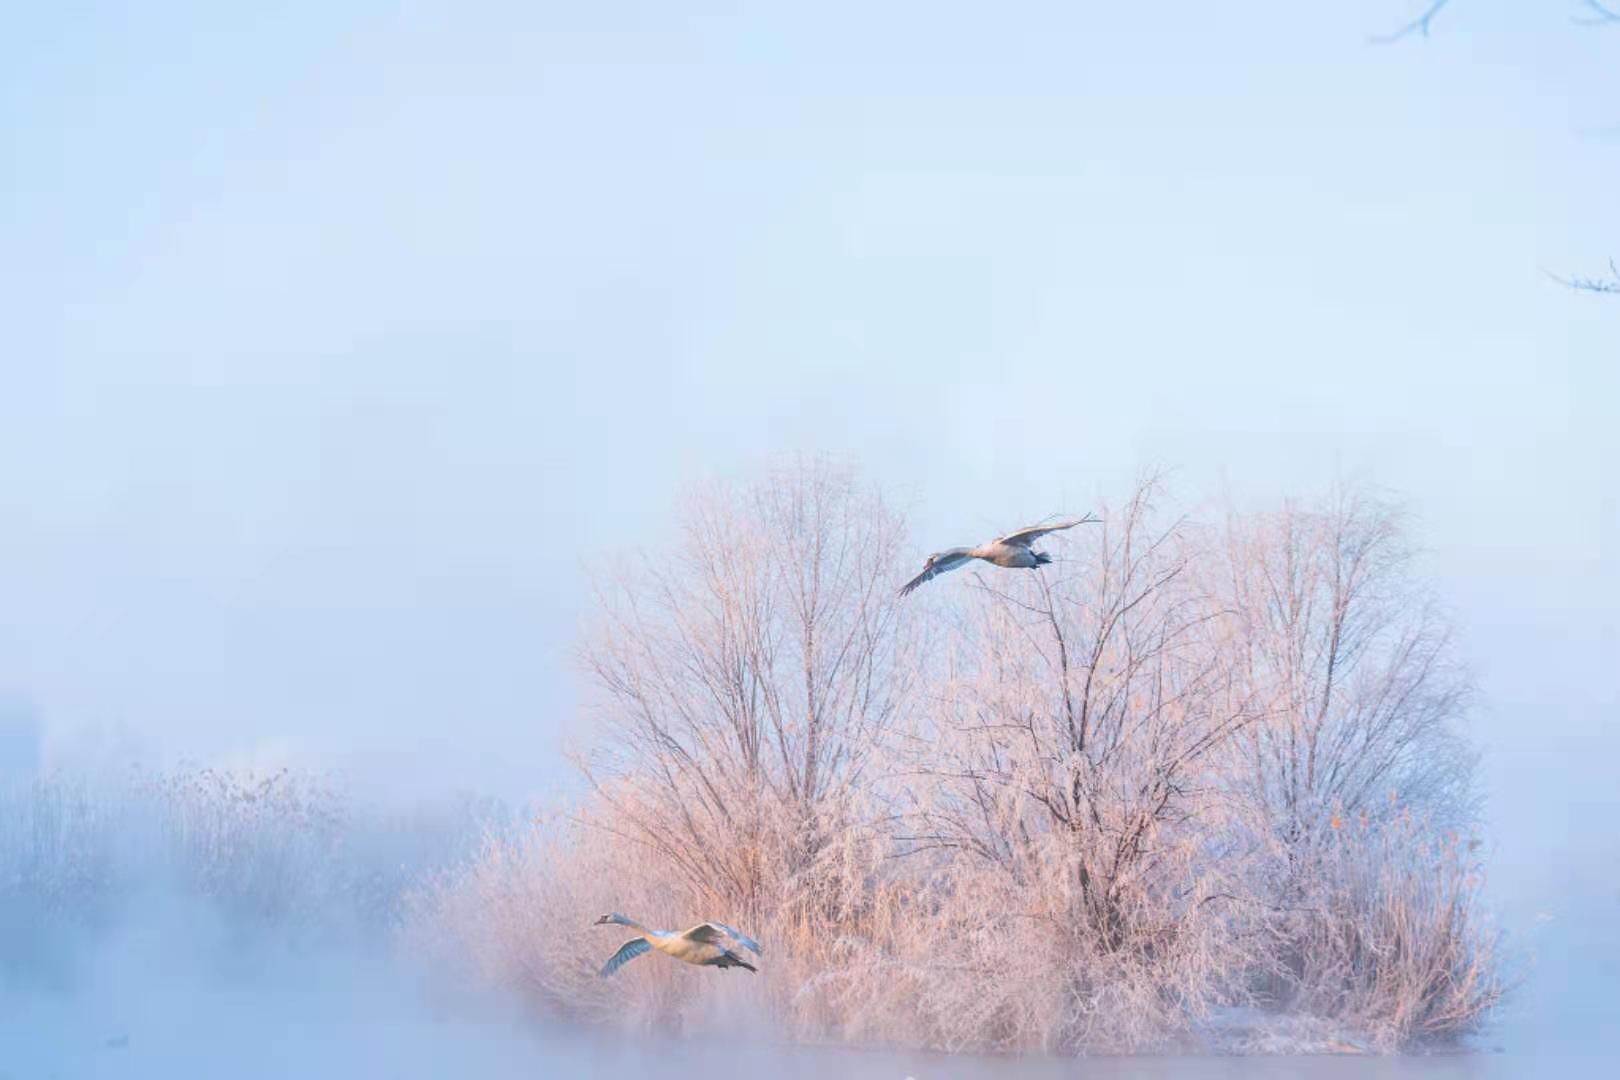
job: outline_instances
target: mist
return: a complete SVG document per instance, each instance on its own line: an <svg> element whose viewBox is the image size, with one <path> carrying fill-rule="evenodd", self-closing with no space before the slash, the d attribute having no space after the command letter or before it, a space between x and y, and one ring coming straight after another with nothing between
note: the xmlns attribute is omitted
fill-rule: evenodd
<svg viewBox="0 0 1620 1080"><path fill-rule="evenodd" d="M1554 1056L1609 1060L1620 957L1620 675L1620 438L1615 299L1567 290L1546 275L1595 275L1620 244L1619 141L1585 135L1615 123L1614 35L1531 5L1449 4L1427 37L1370 47L1414 12L1380 0L1328 10L1270 0L1240 10L1039 5L1019 15L903 4L876 12L836 3L803 13L538 4L282 6L248 15L196 4L39 9L12 17L0 49L0 773L9 839L0 873L0 1071L14 1076L586 1072L813 1070L831 1053L753 1044L667 1048L540 1026L521 1002L450 987L401 942L405 898L473 857L485 837L576 806L589 787L569 757L600 745L580 652L604 576L662 563L690 490L806 453L854 463L907 517L905 562L1059 513L1081 513L1159 465L1201 521L1354 482L1393 497L1478 688L1465 725L1479 760L1485 894L1518 979L1468 1060L1343 1063L1344 1070L1522 1071ZM299 919L250 917L132 853L171 851L138 783L210 770L256 781L281 771L328 786L345 808L344 854L315 864L369 870L368 904L313 895ZM100 869L70 904L19 853L63 850L42 812L75 791ZM838 1058L852 1075L1016 1074L1008 1063L871 1053Z"/></svg>

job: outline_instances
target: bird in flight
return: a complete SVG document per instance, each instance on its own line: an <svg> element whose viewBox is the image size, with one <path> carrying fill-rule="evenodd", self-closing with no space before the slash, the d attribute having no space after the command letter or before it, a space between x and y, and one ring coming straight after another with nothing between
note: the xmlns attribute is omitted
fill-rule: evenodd
<svg viewBox="0 0 1620 1080"><path fill-rule="evenodd" d="M1031 549L1033 542L1050 533L1068 529L1080 524L1095 523L1100 520L1089 514L1080 519L1048 525L1024 528L975 547L960 547L947 549L929 556L922 571L900 589L900 596L906 596L922 584L943 573L958 568L975 558L1006 568L1037 568L1053 561L1046 553Z"/></svg>
<svg viewBox="0 0 1620 1080"><path fill-rule="evenodd" d="M753 972L758 970L738 953L743 947L762 956L762 948L758 942L737 930L716 922L703 922L683 932L653 930L619 913L601 915L595 925L613 924L624 925L643 931L642 935L629 939L609 958L599 974L603 977L611 976L626 962L655 949L678 960L701 966L715 966L721 968L740 967Z"/></svg>

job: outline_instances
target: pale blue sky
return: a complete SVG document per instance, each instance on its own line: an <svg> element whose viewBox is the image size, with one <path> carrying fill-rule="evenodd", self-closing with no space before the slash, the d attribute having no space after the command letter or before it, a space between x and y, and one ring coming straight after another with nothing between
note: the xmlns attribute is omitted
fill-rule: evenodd
<svg viewBox="0 0 1620 1080"><path fill-rule="evenodd" d="M804 449L856 460L913 513L922 552L1119 492L1139 465L1178 465L1185 497L1268 500L1358 476L1404 496L1487 693L1477 719L1501 842L1527 881L1597 860L1612 869L1620 594L1620 301L1568 293L1541 271L1596 273L1620 247L1620 138L1579 134L1620 124L1620 32L1572 26L1574 5L1455 0L1430 38L1383 49L1365 43L1421 6L1401 0L1295 3L849 4L533 4L36 5L9 13L0 51L0 687L32 695L59 739L120 728L161 754L294 756L435 784L549 784L575 696L568 658L584 599L576 567L620 546L657 541L682 483Z"/></svg>

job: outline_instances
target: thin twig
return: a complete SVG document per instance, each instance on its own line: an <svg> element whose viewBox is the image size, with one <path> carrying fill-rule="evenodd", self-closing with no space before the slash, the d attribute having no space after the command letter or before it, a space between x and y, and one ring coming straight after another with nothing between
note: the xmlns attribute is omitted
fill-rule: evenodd
<svg viewBox="0 0 1620 1080"><path fill-rule="evenodd" d="M1620 294L1620 263L1611 258L1609 262L1610 278L1565 277L1548 271L1544 271L1552 280L1572 290L1609 295Z"/></svg>
<svg viewBox="0 0 1620 1080"><path fill-rule="evenodd" d="M1415 33L1427 38L1430 34L1431 22L1448 4L1450 0L1432 0L1431 4L1420 16L1391 33L1384 35L1371 35L1368 42L1375 44L1393 44Z"/></svg>
<svg viewBox="0 0 1620 1080"><path fill-rule="evenodd" d="M1596 0L1584 0L1584 5L1591 14L1583 16L1572 16L1570 20L1578 25L1591 27L1620 24L1620 9L1613 8Z"/></svg>

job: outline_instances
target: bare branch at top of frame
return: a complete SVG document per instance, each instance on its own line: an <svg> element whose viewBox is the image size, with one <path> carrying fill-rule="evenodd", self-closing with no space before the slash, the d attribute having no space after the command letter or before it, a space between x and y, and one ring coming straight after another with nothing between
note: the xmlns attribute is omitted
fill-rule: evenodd
<svg viewBox="0 0 1620 1080"><path fill-rule="evenodd" d="M1610 276L1606 278L1566 277L1547 271L1547 275L1556 282L1573 290L1606 295L1620 295L1620 264L1612 257L1609 261Z"/></svg>
<svg viewBox="0 0 1620 1080"><path fill-rule="evenodd" d="M1614 7L1599 0L1584 0L1584 6L1589 13L1581 16L1572 16L1572 21L1578 25L1587 26L1620 25L1620 7Z"/></svg>
<svg viewBox="0 0 1620 1080"><path fill-rule="evenodd" d="M1449 0L1431 0L1430 5L1420 16L1389 34L1370 36L1369 41L1375 44L1392 44L1414 34L1429 37L1432 20L1448 5Z"/></svg>
<svg viewBox="0 0 1620 1080"><path fill-rule="evenodd" d="M1376 44L1392 44L1415 34L1424 37L1429 37L1433 21L1448 5L1451 0L1430 0L1429 6L1416 18L1388 34L1369 36L1369 42ZM1571 21L1580 26L1593 27L1620 25L1620 0L1580 0L1584 13L1571 16Z"/></svg>

